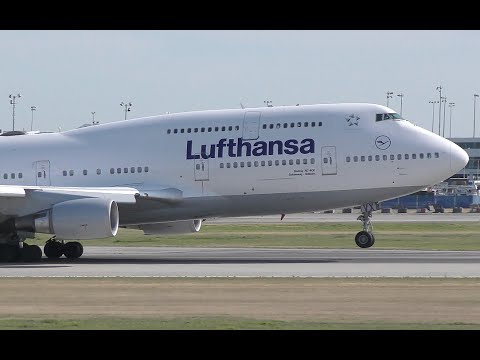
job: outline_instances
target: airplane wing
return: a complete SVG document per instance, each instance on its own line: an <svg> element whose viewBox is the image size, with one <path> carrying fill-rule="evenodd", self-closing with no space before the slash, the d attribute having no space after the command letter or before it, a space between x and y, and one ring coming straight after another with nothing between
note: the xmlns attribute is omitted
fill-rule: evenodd
<svg viewBox="0 0 480 360"><path fill-rule="evenodd" d="M138 198L148 200L171 202L178 202L182 200L184 194L181 190L174 188L147 188L119 187L62 187L40 186L0 185L0 202L3 197L12 198L26 197L28 193L35 196L48 195L63 195L67 197L85 197L108 198L120 203L135 203Z"/></svg>

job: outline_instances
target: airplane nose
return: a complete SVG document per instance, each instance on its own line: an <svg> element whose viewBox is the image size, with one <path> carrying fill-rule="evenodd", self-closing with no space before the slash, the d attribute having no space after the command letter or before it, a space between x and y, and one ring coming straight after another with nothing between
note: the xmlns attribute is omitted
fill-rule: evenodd
<svg viewBox="0 0 480 360"><path fill-rule="evenodd" d="M451 170L456 173L463 169L467 164L469 160L469 157L467 153L460 147L454 143L452 142L450 146L450 162Z"/></svg>

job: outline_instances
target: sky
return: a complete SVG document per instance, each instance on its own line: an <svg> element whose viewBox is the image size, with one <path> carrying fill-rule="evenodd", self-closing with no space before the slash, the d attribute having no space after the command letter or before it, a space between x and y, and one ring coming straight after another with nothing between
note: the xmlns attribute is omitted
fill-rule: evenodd
<svg viewBox="0 0 480 360"><path fill-rule="evenodd" d="M427 129L438 133L438 104L428 103L439 100L438 86L442 86L442 95L456 106L445 110L445 127L442 107L441 134L447 137L473 137L474 104L476 104L476 136L480 136L480 100L474 100L474 94L480 94L480 31L476 30L0 30L0 129L7 131L13 128L12 110L9 95L22 95L15 98L15 130L65 131L96 120L102 124L125 120L125 110L120 102L132 102L128 119L185 111L232 108L265 106L265 101L271 101L273 106L346 102L365 102L387 105L387 92L393 92L388 105L413 123ZM452 122L450 135L450 113Z"/></svg>

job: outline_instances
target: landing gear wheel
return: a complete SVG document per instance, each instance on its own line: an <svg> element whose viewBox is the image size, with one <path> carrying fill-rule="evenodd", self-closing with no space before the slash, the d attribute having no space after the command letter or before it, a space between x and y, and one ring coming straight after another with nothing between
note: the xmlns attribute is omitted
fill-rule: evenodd
<svg viewBox="0 0 480 360"><path fill-rule="evenodd" d="M83 246L78 242L69 242L63 245L63 253L67 258L71 259L75 259L80 257L83 253Z"/></svg>
<svg viewBox="0 0 480 360"><path fill-rule="evenodd" d="M366 248L370 247L374 244L375 240L374 235L366 231L360 231L355 238L356 245L362 248Z"/></svg>
<svg viewBox="0 0 480 360"><path fill-rule="evenodd" d="M19 250L17 246L10 245L6 244L0 244L0 262L12 262L18 259Z"/></svg>
<svg viewBox="0 0 480 360"><path fill-rule="evenodd" d="M63 250L64 244L58 241L47 241L47 242L44 247L44 253L47 257L52 259L56 259L60 258L63 254L64 248Z"/></svg>
<svg viewBox="0 0 480 360"><path fill-rule="evenodd" d="M27 262L31 262L40 261L42 257L42 251L40 247L36 245L28 245L24 243L21 252L23 261Z"/></svg>

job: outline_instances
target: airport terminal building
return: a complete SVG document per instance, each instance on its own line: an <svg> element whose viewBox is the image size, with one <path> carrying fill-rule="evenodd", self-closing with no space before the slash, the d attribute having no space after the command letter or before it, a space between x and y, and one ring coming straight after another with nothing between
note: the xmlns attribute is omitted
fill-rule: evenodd
<svg viewBox="0 0 480 360"><path fill-rule="evenodd" d="M464 178L476 180L480 180L480 138L449 138L449 140L455 143L463 149L468 153L470 159L468 163L464 169L453 177L458 178Z"/></svg>

